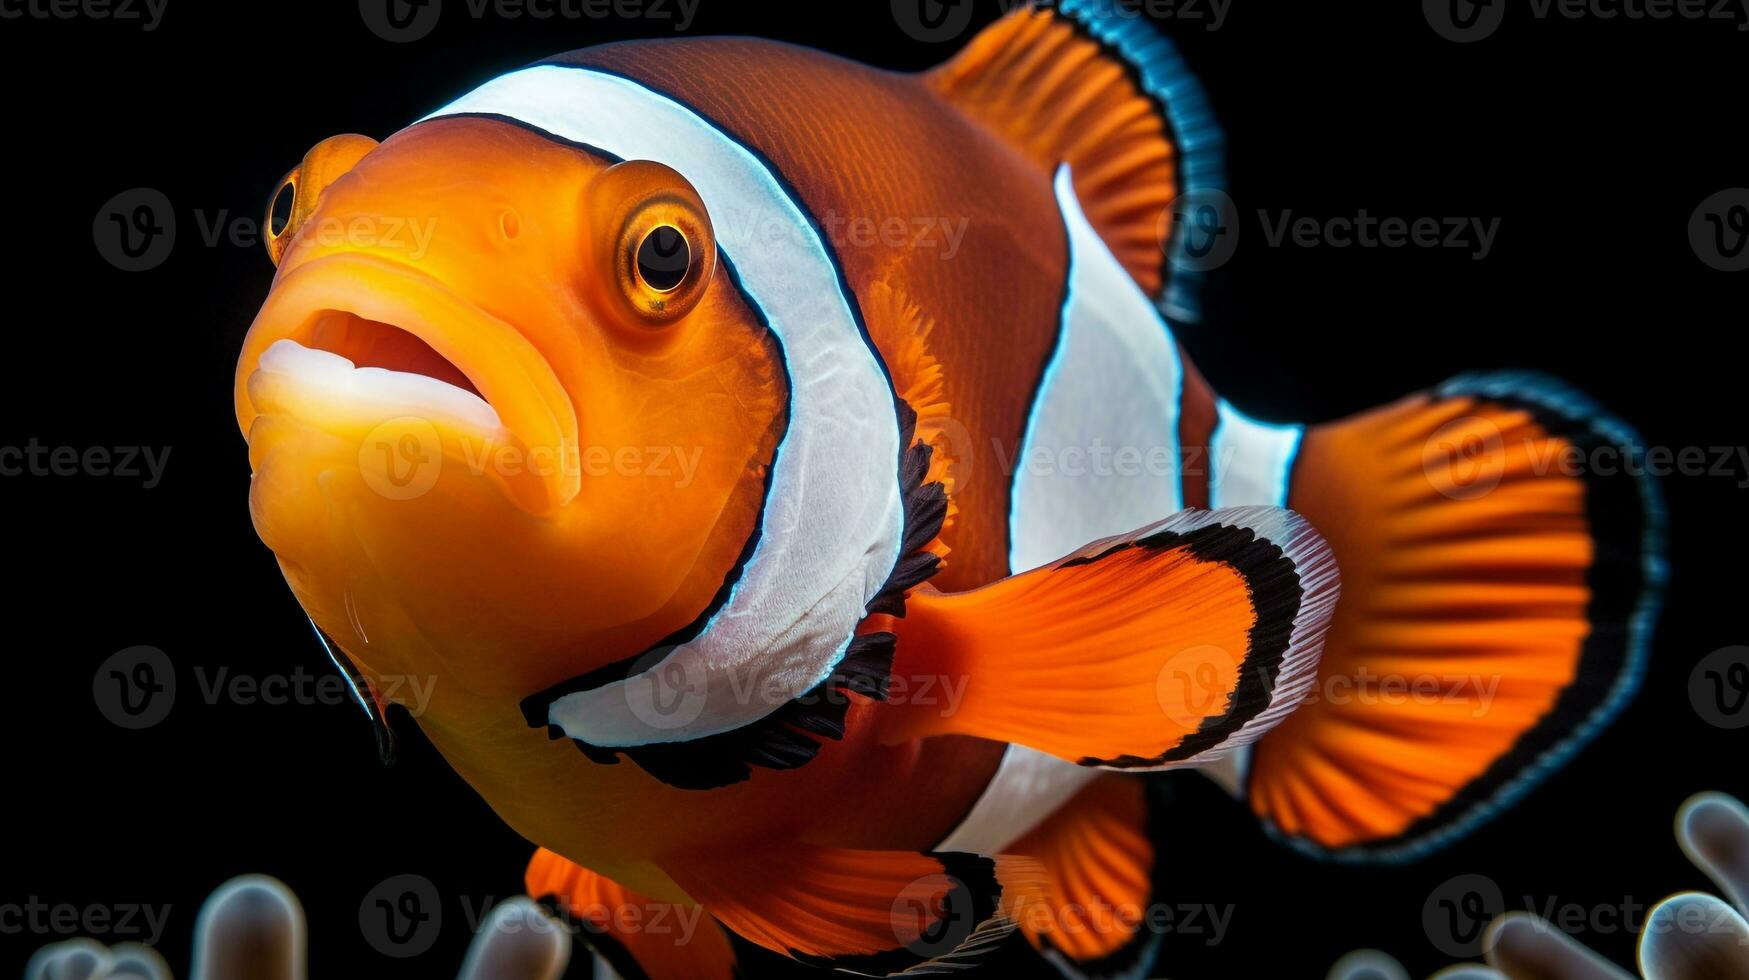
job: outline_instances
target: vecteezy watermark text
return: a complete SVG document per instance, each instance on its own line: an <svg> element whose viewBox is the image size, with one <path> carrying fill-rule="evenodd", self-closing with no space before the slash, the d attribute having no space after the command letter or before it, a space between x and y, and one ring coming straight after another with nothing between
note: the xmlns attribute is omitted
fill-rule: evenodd
<svg viewBox="0 0 1749 980"><path fill-rule="evenodd" d="M1526 12L1537 21L1567 20L1622 21L1626 22L1703 21L1734 25L1737 31L1749 30L1749 0L1527 0L1423 0L1423 12L1429 24L1442 38L1459 43L1480 41L1494 34L1506 19L1508 7L1514 10L1514 18Z"/></svg>
<svg viewBox="0 0 1749 980"><path fill-rule="evenodd" d="M713 223L721 240L747 243L755 247L791 243L807 246L817 237L822 238L836 250L876 248L907 249L935 253L940 259L951 260L958 255L971 221L963 216L872 214L842 215L831 209L819 217L817 226L764 212L751 212L730 208L713 214Z"/></svg>
<svg viewBox="0 0 1749 980"><path fill-rule="evenodd" d="M103 661L93 674L92 696L99 713L116 726L135 731L152 727L167 719L180 694L189 689L178 681L176 669L167 654L155 647L143 645L120 650ZM243 706L350 706L358 697L347 680L336 673L313 673L296 666L291 672L261 675L236 672L229 667L209 668L197 665L192 670L195 693L201 702L210 707L225 703ZM375 695L386 703L399 704L415 717L422 715L430 703L436 687L436 676L373 675L370 679Z"/></svg>
<svg viewBox="0 0 1749 980"><path fill-rule="evenodd" d="M48 446L33 437L24 446L0 446L0 477L90 477L140 481L143 489L154 489L161 483L172 447L127 446L105 447Z"/></svg>
<svg viewBox="0 0 1749 980"><path fill-rule="evenodd" d="M102 935L140 941L147 945L158 944L171 913L171 906L134 903L77 905L69 903L52 903L32 895L24 901L0 904L0 935L67 936Z"/></svg>
<svg viewBox="0 0 1749 980"><path fill-rule="evenodd" d="M621 447L567 445L556 447L540 446L529 448L488 439L477 442L465 440L462 447L463 461L472 475L482 475L488 472L510 477L528 475L544 477L558 475L598 478L614 475L632 477L672 478L677 489L689 488L695 478L704 452L702 447L663 446Z"/></svg>
<svg viewBox="0 0 1749 980"><path fill-rule="evenodd" d="M906 35L925 43L945 43L960 38L969 28L980 4L975 0L890 0L891 11L895 22ZM1233 0L1115 0L1109 6L1109 14L1120 19L1144 19L1160 22L1169 21L1186 29L1219 30L1226 21ZM991 7L1005 16L1031 0L993 0Z"/></svg>
<svg viewBox="0 0 1749 980"><path fill-rule="evenodd" d="M1515 464L1529 476L1579 478L1648 477L1727 478L1739 489L1749 489L1749 446L1659 446L1603 444L1587 447L1541 437L1510 439L1489 417L1467 416L1443 425L1423 446L1423 470L1430 483L1443 494L1454 499L1473 499L1491 492L1505 479L1509 468Z"/></svg>
<svg viewBox="0 0 1749 980"><path fill-rule="evenodd" d="M176 208L165 193L152 188L136 188L114 195L97 211L92 228L94 245L100 256L116 268L128 272L144 272L157 268L169 258L178 240L179 219ZM298 228L298 237L329 249L345 246L393 252L401 259L417 262L427 255L437 232L438 220L435 216L374 214L317 219ZM263 220L226 209L194 209L191 214L199 242L206 248L233 247L247 249L261 248L269 235Z"/></svg>
<svg viewBox="0 0 1749 980"><path fill-rule="evenodd" d="M558 931L570 934L581 932L609 932L623 936L642 935L661 937L663 943L683 948L692 941L702 923L703 908L653 900L615 903L600 902L566 907L567 921L544 917L533 918L515 917L494 919L493 912L501 904L494 896L456 896L464 926L473 934L489 928L502 933ZM383 955L401 960L419 956L431 949L442 930L447 903L434 882L420 874L398 874L382 881L363 896L358 912L359 930L369 945Z"/></svg>
<svg viewBox="0 0 1749 980"><path fill-rule="evenodd" d="M486 19L552 21L608 20L669 22L676 32L685 32L694 24L700 0L464 0L460 5L439 0L359 0L360 15L367 28L384 40L396 43L414 42L429 36L436 27L446 9L460 8L475 21Z"/></svg>
<svg viewBox="0 0 1749 980"><path fill-rule="evenodd" d="M808 708L822 704L839 705L848 703L852 696L845 690L830 686L797 695L787 677L754 665L720 671L721 684L695 659L667 658L674 648L662 647L645 655L622 690L631 714L654 731L670 731L693 723L710 705L762 705L773 709L794 703ZM882 699L889 706L913 705L944 717L953 717L962 705L971 678L965 675L893 673L887 678Z"/></svg>
<svg viewBox="0 0 1749 980"><path fill-rule="evenodd" d="M0 0L0 22L26 19L39 20L90 20L137 24L142 32L153 32L161 23L169 0Z"/></svg>
<svg viewBox="0 0 1749 980"><path fill-rule="evenodd" d="M1537 928L1556 930L1569 936L1627 934L1737 935L1731 909L1722 903L1713 908L1694 906L1671 909L1666 902L1646 902L1627 895L1618 900L1584 903L1564 901L1557 896L1522 895L1516 906L1535 915ZM1450 878L1432 890L1423 906L1423 925L1429 940L1442 952L1458 958L1473 958L1482 952L1488 940L1488 926L1507 910L1506 898L1498 884L1485 875L1470 873Z"/></svg>
<svg viewBox="0 0 1749 980"><path fill-rule="evenodd" d="M1285 209L1277 210L1259 209L1255 212L1267 248L1390 250L1410 249L1467 252L1473 261L1482 261L1492 253L1503 220L1499 217L1418 215L1414 216L1379 215L1364 207L1351 214L1312 216ZM1157 230L1160 245L1177 267L1201 271L1216 270L1231 260L1238 249L1243 224L1240 210L1230 196L1220 190L1204 188L1183 193L1158 215Z"/></svg>
<svg viewBox="0 0 1749 980"><path fill-rule="evenodd" d="M1320 218L1297 216L1289 209L1272 216L1267 210L1257 212L1269 246L1276 249L1287 243L1300 248L1328 247L1333 249L1356 248L1366 249L1435 248L1468 250L1473 261L1485 260L1492 250L1501 222L1501 218L1459 217L1379 217L1362 208L1355 215Z"/></svg>

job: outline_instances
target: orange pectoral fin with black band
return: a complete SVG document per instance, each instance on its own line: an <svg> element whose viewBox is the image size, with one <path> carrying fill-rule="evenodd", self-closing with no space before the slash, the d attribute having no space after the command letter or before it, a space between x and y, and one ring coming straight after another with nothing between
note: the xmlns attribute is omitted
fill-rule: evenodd
<svg viewBox="0 0 1749 980"><path fill-rule="evenodd" d="M641 895L542 848L534 855L524 877L528 895L549 904L580 929L585 939L612 967L623 980L663 980L670 977L685 977L697 980L731 980L737 975L735 953L723 928L700 907L659 902Z"/></svg>
<svg viewBox="0 0 1749 980"><path fill-rule="evenodd" d="M965 593L914 592L900 622L893 677L919 691L930 685L951 696L897 700L881 712L888 741L955 733L1017 743L1084 765L1131 770L1161 769L1206 762L1253 740L1281 720L1309 689L1338 588L1336 569L1324 543L1302 518L1273 508L1237 508L1220 511L1187 511L1129 535L1097 542L1053 564Z"/></svg>
<svg viewBox="0 0 1749 980"><path fill-rule="evenodd" d="M1042 894L1043 874L1035 860L1016 856L985 857L971 854L833 849L790 843L778 849L688 858L663 869L728 928L747 940L814 967L875 976L960 970L1008 936L1028 905Z"/></svg>

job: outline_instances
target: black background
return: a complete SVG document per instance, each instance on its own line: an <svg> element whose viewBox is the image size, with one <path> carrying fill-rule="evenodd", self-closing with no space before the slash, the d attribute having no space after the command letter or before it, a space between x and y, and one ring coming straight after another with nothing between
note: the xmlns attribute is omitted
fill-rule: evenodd
<svg viewBox="0 0 1749 980"><path fill-rule="evenodd" d="M169 904L164 952L184 963L200 899L232 874L262 870L290 882L310 912L314 976L449 977L468 940L466 908L516 893L528 850L402 720L402 761L383 769L352 706L204 704L194 671L321 675L329 670L246 513L248 463L230 407L233 359L273 271L261 247L203 242L200 218L256 219L272 184L318 139L347 130L382 137L494 75L550 53L632 36L674 36L669 21L473 17L455 0L429 39L393 45L367 31L356 3L170 3L156 31L121 22L30 18L0 21L0 76L7 98L0 248L8 287L0 445L172 447L162 486L119 478L1 477L10 640L1 708L12 820L0 866L0 903ZM1237 0L1220 31L1186 19L1165 25L1205 83L1228 133L1231 190L1244 220L1239 256L1216 277L1207 322L1183 336L1217 390L1266 417L1321 421L1374 405L1467 368L1535 367L1576 382L1639 428L1650 446L1734 446L1744 442L1740 344L1747 274L1713 272L1690 249L1686 224L1703 198L1749 181L1740 129L1748 36L1721 22L1534 19L1514 12L1493 38L1465 46L1438 37L1417 4L1267 4ZM1263 839L1243 811L1193 774L1172 777L1175 800L1160 849L1166 901L1232 907L1226 937L1170 936L1156 977L1320 976L1344 950L1387 947L1423 976L1445 961L1422 925L1422 905L1440 884L1463 872L1489 875L1513 904L1645 905L1703 882L1672 843L1669 819L1685 795L1709 787L1745 794L1744 735L1707 725L1687 697L1689 671L1709 651L1749 640L1741 619L1744 467L1728 476L1669 478L1674 576L1642 695L1594 746L1504 818L1433 859L1405 867L1348 868L1307 861ZM958 49L907 37L885 2L798 6L702 0L691 33L775 36L895 69L923 69ZM1373 215L1502 218L1497 244L1484 262L1462 250L1265 248L1257 210L1330 217ZM140 733L112 726L93 705L92 674L108 655L139 643L161 647L177 663L178 703L167 721ZM386 876L426 875L443 894L444 933L431 953L397 962L372 951L357 926L360 899ZM92 218L115 193L155 187L173 202L179 233L170 258L152 272L119 272L93 246ZM14 973L47 934L0 934L0 973ZM1595 928L1579 937L1620 962L1632 962L1632 934ZM979 23L997 15L997 0L977 0Z"/></svg>

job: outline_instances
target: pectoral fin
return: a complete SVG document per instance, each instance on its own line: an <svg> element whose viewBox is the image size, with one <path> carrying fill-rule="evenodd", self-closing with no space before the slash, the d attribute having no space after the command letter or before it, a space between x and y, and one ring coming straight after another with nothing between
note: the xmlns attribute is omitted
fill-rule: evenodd
<svg viewBox="0 0 1749 980"><path fill-rule="evenodd" d="M1011 933L1026 903L1042 894L1043 873L1036 861L1021 857L835 849L788 844L779 852L756 852L693 858L664 869L722 923L741 937L815 967L878 977L961 969Z"/></svg>
<svg viewBox="0 0 1749 980"><path fill-rule="evenodd" d="M1289 511L1268 508L1238 508L1219 511L1188 511L1125 536L1100 541L1047 566L962 594L919 591L910 597L905 620L898 621L894 684L959 692L958 698L899 697L882 713L892 740L960 733L1018 743L1085 765L1130 770L1162 769L1207 762L1254 740L1287 715L1309 691L1337 593L1337 572L1326 545L1304 520Z"/></svg>
<svg viewBox="0 0 1749 980"><path fill-rule="evenodd" d="M723 928L701 908L650 900L608 879L543 848L532 859L524 879L529 895L555 908L579 928L584 939L626 980L686 977L698 980L730 980L737 975L735 953Z"/></svg>

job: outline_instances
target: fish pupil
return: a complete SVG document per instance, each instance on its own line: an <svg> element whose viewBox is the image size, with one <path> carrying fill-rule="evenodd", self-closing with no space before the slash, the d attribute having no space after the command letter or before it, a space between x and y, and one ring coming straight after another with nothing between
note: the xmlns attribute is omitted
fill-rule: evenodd
<svg viewBox="0 0 1749 980"><path fill-rule="evenodd" d="M690 249L684 234L674 227L665 225L652 230L639 246L637 257L639 275L649 287L659 292L671 291L682 283L690 267Z"/></svg>

